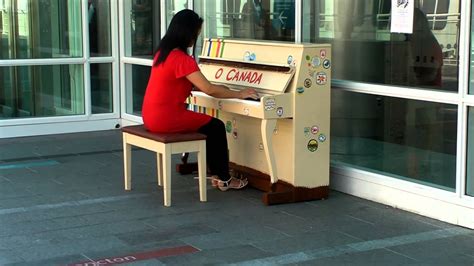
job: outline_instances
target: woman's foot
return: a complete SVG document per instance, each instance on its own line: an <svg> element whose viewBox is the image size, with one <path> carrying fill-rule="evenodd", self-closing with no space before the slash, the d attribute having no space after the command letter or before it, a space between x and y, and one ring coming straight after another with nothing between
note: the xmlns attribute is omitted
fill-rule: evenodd
<svg viewBox="0 0 474 266"><path fill-rule="evenodd" d="M215 185L219 190L223 191L227 191L229 189L241 189L248 185L248 180L246 179L240 179L233 177L230 178L230 179L226 181L222 181L218 179L213 179L213 187L215 183L217 185Z"/></svg>

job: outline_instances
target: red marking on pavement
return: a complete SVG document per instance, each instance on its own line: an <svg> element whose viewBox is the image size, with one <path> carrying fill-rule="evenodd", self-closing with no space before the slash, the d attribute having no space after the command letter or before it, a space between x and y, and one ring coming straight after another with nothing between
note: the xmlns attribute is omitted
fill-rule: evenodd
<svg viewBox="0 0 474 266"><path fill-rule="evenodd" d="M163 249L145 252L125 255L116 256L107 258L98 259L91 261L86 261L72 264L68 264L68 266L88 266L109 265L129 263L137 261L145 260L163 257L174 256L192 253L201 251L191 246L180 246L176 247Z"/></svg>

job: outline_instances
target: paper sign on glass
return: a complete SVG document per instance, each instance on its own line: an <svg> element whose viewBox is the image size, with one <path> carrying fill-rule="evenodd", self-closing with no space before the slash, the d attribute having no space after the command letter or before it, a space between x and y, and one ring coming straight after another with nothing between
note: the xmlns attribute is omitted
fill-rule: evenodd
<svg viewBox="0 0 474 266"><path fill-rule="evenodd" d="M391 0L391 32L396 33L406 33L413 34L414 7L414 0Z"/></svg>

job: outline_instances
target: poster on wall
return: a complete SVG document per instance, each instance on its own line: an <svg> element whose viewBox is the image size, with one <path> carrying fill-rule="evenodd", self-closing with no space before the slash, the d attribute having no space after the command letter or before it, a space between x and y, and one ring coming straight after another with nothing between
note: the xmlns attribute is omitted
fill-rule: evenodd
<svg viewBox="0 0 474 266"><path fill-rule="evenodd" d="M412 34L413 32L414 8L414 0L391 0L391 33L405 33Z"/></svg>

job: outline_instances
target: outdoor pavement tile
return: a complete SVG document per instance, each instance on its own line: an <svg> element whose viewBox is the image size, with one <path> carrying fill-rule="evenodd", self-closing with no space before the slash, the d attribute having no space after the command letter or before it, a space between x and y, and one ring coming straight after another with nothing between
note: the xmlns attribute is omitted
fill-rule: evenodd
<svg viewBox="0 0 474 266"><path fill-rule="evenodd" d="M181 238L180 240L187 244L195 247L201 249L212 249L238 246L244 244L240 238L230 238L230 234L220 233L212 233L204 235L198 235L187 237Z"/></svg>
<svg viewBox="0 0 474 266"><path fill-rule="evenodd" d="M0 265L5 265L13 263L22 263L25 261L15 252L10 250L4 249L0 247Z"/></svg>
<svg viewBox="0 0 474 266"><path fill-rule="evenodd" d="M445 258L452 258L460 257L473 263L474 263L474 257L469 257L469 255L474 255L474 237L467 235L460 235L451 237L420 242L409 244L390 247L390 250L412 257L420 261L427 261L434 262L442 260Z"/></svg>
<svg viewBox="0 0 474 266"><path fill-rule="evenodd" d="M325 247L331 247L353 243L358 241L358 240L349 236L340 233L335 231L322 231L315 233L307 233L281 239L277 241L273 241L262 238L261 241L254 243L253 245L261 249L277 254L284 254L297 252L309 250L317 249Z"/></svg>
<svg viewBox="0 0 474 266"><path fill-rule="evenodd" d="M202 250L199 252L177 256L162 258L159 260L168 265L213 265L220 264L233 263L245 260L250 259L260 258L273 255L273 254L263 251L257 248L250 245L238 245L240 246L225 247L216 249L208 250Z"/></svg>
<svg viewBox="0 0 474 266"><path fill-rule="evenodd" d="M217 232L216 230L204 225L198 224L195 225L174 227L162 228L124 234L117 234L116 237L130 245L136 245L145 243L150 242L155 242L158 240L162 241L165 240L172 240L179 239L191 236L200 235L204 235Z"/></svg>
<svg viewBox="0 0 474 266"><path fill-rule="evenodd" d="M74 239L64 242L62 241L58 243L43 245L43 244L31 246L16 250L17 253L26 261L30 261L43 260L61 256L80 254L88 251L101 250L105 250L113 248L126 246L126 244L116 238L112 236L103 236L99 238Z"/></svg>
<svg viewBox="0 0 474 266"><path fill-rule="evenodd" d="M157 266L166 265L155 259L151 259L153 260L140 261L132 262L128 262L127 265L130 266Z"/></svg>
<svg viewBox="0 0 474 266"><path fill-rule="evenodd" d="M132 256L135 254L154 251L159 251L165 249L183 246L186 246L186 244L182 242L175 240L162 240L160 241L156 241L152 243L144 243L139 245L118 247L112 249L99 251L89 251L83 254L84 256L93 260L98 260L107 258L120 257Z"/></svg>
<svg viewBox="0 0 474 266"><path fill-rule="evenodd" d="M0 211L3 203L20 208L45 204L59 205L45 210L26 209L17 213L0 216L0 224L8 226L0 229L0 248L10 248L10 258L22 259L14 252L21 249L38 249L59 247L57 252L45 253L43 259L29 261L33 263L65 263L83 261L81 254L96 259L182 245L191 245L203 250L197 253L160 259L163 263L174 265L218 264L271 257L282 253L343 247L351 243L453 227L448 224L331 190L329 199L271 206L266 206L261 202L262 192L249 187L240 191L220 192L208 184L208 202L199 202L197 174L180 175L173 171L172 182L172 207L163 207L163 191L156 183L156 154L140 149L133 149L133 191L125 192L123 187L122 142L120 130L107 131L26 138L22 139L29 145L7 143L10 149L22 148L23 162L38 160L56 160L59 165L14 169L1 172L0 195ZM392 246L390 250L371 250L366 252L368 265L379 262L390 264L384 257L393 257L396 265L402 256L401 262L415 265L423 260L415 261L397 249L405 246ZM469 247L473 246L470 235L463 235L456 238L458 253L447 253L446 258L457 256L455 262L469 262L471 258ZM354 257L354 263L362 265L364 261L358 257L365 252L350 253L322 259L338 265L352 262L349 258ZM97 203L66 207L60 207L61 202L81 201L81 199L98 199ZM94 244L94 239L102 239L112 238L117 245L108 247L100 242ZM159 265L159 260L137 262L133 265ZM123 200L100 202L100 199L125 196ZM79 252L61 246L77 243ZM6 158L7 163L21 162L22 158ZM180 155L173 155L173 164L180 162ZM438 251L428 241L427 250ZM195 154L191 154L189 161L195 162ZM307 265L334 265L317 263ZM247 252L257 255L247 257Z"/></svg>
<svg viewBox="0 0 474 266"><path fill-rule="evenodd" d="M430 231L434 230L438 230L440 228L424 223L422 223L412 219L406 219L395 218L391 219L385 219L374 224L375 225L365 224L355 225L349 224L345 226L340 227L338 230L365 240L368 240L376 238L383 238L390 237L398 235L405 235L418 233Z"/></svg>
<svg viewBox="0 0 474 266"><path fill-rule="evenodd" d="M138 231L142 231L150 228L151 227L139 221L133 221L118 221L113 223L99 224L95 224L77 227L65 228L41 232L46 236L55 237L65 237L73 239L80 239L92 237L98 237L102 236L115 235L121 233L131 232Z"/></svg>
<svg viewBox="0 0 474 266"><path fill-rule="evenodd" d="M46 221L32 222L28 221L15 224L11 224L7 226L3 226L0 232L0 237L7 237L17 235L33 234L36 233L58 230L57 225L53 220L44 220Z"/></svg>
<svg viewBox="0 0 474 266"><path fill-rule="evenodd" d="M332 265L349 265L353 266L359 265L363 266L372 265L382 265L386 266L397 265L407 265L411 263L416 263L416 261L410 258L405 257L401 255L382 249L373 250L364 252L344 254L342 255L332 257L320 258L299 263L295 263L292 265L319 265L323 266Z"/></svg>
<svg viewBox="0 0 474 266"><path fill-rule="evenodd" d="M87 259L81 255L71 255L69 256L63 256L41 260L35 260L27 262L24 261L16 263L6 264L6 266L33 266L52 265L58 266L61 265L66 265L71 264L77 262L86 261Z"/></svg>

